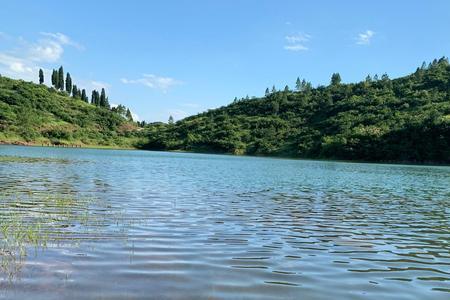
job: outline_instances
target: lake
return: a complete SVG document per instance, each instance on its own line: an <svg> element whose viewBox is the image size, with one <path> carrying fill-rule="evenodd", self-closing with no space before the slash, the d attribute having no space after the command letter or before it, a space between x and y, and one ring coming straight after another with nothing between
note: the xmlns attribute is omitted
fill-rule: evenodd
<svg viewBox="0 0 450 300"><path fill-rule="evenodd" d="M450 299L450 167L372 164L262 158L180 153L0 146L0 299L279 299Z"/></svg>

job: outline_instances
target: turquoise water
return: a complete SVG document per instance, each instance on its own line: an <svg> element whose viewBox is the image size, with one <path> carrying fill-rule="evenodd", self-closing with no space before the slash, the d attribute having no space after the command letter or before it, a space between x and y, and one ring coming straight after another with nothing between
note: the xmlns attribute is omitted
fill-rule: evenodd
<svg viewBox="0 0 450 300"><path fill-rule="evenodd" d="M0 245L0 299L205 299L450 299L450 167L369 164L277 159L178 153L0 146L0 237L2 241Z"/></svg>

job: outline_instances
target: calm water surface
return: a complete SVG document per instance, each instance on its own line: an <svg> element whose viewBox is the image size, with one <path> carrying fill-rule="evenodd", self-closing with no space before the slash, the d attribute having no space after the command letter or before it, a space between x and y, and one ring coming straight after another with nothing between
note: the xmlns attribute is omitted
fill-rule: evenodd
<svg viewBox="0 0 450 300"><path fill-rule="evenodd" d="M289 160L176 153L0 146L0 299L205 299L440 299L450 299L450 167L363 164L334 162Z"/></svg>

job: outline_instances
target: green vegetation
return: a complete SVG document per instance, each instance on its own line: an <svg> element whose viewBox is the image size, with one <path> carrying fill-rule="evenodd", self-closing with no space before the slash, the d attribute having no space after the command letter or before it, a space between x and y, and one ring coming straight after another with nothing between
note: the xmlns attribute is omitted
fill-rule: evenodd
<svg viewBox="0 0 450 300"><path fill-rule="evenodd" d="M309 82L298 78L296 82L296 91L292 91L287 87L282 91L266 89L265 97L236 100L230 105L189 117L175 123L153 123L145 126L150 141L144 148L156 150L177 150L242 154L373 161L394 161L450 163L450 66L447 58L441 58L419 68L411 75L392 80L385 74L381 78L368 76L363 82L343 84L339 72L332 75L330 85L313 88Z"/></svg>
<svg viewBox="0 0 450 300"><path fill-rule="evenodd" d="M0 142L25 142L50 144L87 145L111 147L143 148L153 150L167 150L257 155L373 161L389 161L450 163L450 66L447 58L442 58L429 64L424 64L410 75L392 80L385 74L381 76L368 76L361 82L344 84L339 73L333 73L329 85L314 87L304 79L297 78L294 92L287 86L280 92L274 87L266 89L264 97L235 99L232 104L189 117L177 122L170 117L168 123L156 123L134 122L130 110L122 105L111 108L104 88L99 92L93 89L90 104L85 89L80 89L73 83L69 73L65 74L62 66L52 73L52 88L45 87L43 71L38 73L40 85L17 80L0 77Z"/></svg>
<svg viewBox="0 0 450 300"><path fill-rule="evenodd" d="M42 84L36 84L19 80L15 80L0 76L0 143L43 144L114 147L125 148L135 148L140 146L146 138L139 127L128 118L126 108L121 111L110 109L106 93L103 88L101 95L96 91L99 100L93 105L88 103L85 90L80 91L73 83L70 76L67 72L65 83L63 67L58 70L53 70L52 81L54 88L50 88ZM44 75L40 71L39 76L40 82L44 83ZM72 98L68 92L72 90Z"/></svg>

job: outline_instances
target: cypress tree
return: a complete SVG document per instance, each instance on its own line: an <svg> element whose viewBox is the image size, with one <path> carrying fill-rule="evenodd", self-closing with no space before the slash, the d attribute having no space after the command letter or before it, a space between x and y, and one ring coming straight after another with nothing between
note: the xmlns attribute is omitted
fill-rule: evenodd
<svg viewBox="0 0 450 300"><path fill-rule="evenodd" d="M52 82L52 86L54 86L57 90L57 71L54 69L53 68L51 80Z"/></svg>
<svg viewBox="0 0 450 300"><path fill-rule="evenodd" d="M93 90L92 89L91 98L91 103L92 105L96 105L96 99L95 101L96 97L96 93L95 92L97 91Z"/></svg>
<svg viewBox="0 0 450 300"><path fill-rule="evenodd" d="M72 94L73 98L79 98L80 95L79 95L77 86L75 85L73 85L72 88ZM67 86L67 82L66 80L66 84Z"/></svg>
<svg viewBox="0 0 450 300"><path fill-rule="evenodd" d="M72 91L72 80L70 74L71 73L67 73L66 77L66 81L65 86L66 92L70 94Z"/></svg>
<svg viewBox="0 0 450 300"><path fill-rule="evenodd" d="M62 66L61 65L58 71L58 78L57 83L58 81L58 86L57 88L61 90L64 90L64 71Z"/></svg>
<svg viewBox="0 0 450 300"><path fill-rule="evenodd" d="M82 89L81 95L81 99L86 102L88 103L89 102L87 97L85 89Z"/></svg>
<svg viewBox="0 0 450 300"><path fill-rule="evenodd" d="M39 83L42 84L44 83L44 74L42 69L39 69Z"/></svg>
<svg viewBox="0 0 450 300"><path fill-rule="evenodd" d="M99 104L102 107L106 107L106 95L105 90L106 89L102 88L101 93Z"/></svg>

